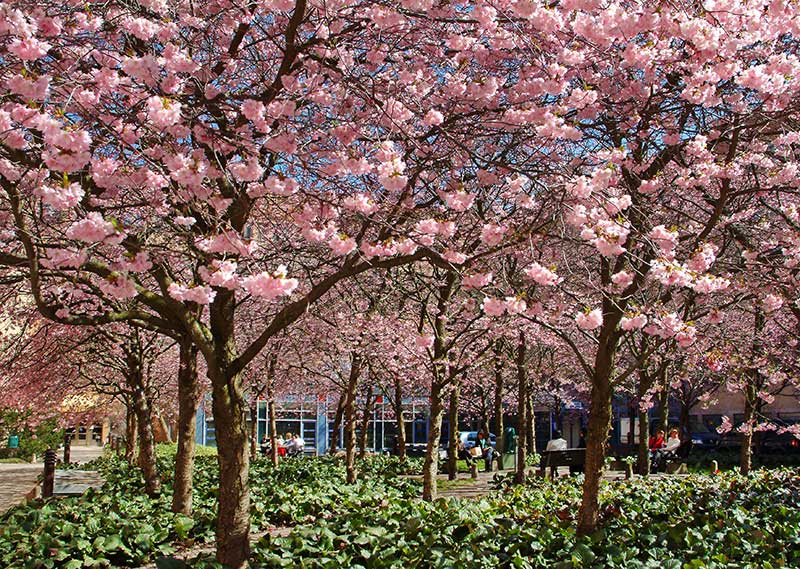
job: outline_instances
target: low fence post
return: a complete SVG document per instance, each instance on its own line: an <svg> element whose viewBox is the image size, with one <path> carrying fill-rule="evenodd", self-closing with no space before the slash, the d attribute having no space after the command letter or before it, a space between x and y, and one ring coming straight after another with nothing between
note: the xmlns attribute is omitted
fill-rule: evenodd
<svg viewBox="0 0 800 569"><path fill-rule="evenodd" d="M42 497L45 498L52 497L54 491L56 452L52 448L48 448L44 457L44 477L42 485Z"/></svg>
<svg viewBox="0 0 800 569"><path fill-rule="evenodd" d="M71 434L65 434L64 439L63 464L67 465L70 463L71 457Z"/></svg>

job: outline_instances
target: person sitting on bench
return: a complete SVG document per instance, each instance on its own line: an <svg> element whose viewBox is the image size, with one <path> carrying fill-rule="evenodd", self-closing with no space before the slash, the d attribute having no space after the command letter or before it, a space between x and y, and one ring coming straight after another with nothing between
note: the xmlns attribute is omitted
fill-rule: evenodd
<svg viewBox="0 0 800 569"><path fill-rule="evenodd" d="M568 446L567 441L563 438L561 433L558 429L553 432L553 438L548 442L545 451L558 451L567 450ZM551 470L550 475L551 479L555 478L557 471L557 467L551 465Z"/></svg>
<svg viewBox="0 0 800 569"><path fill-rule="evenodd" d="M653 470L657 471L666 467L667 461L677 459L677 452L681 445L679 434L677 429L674 428L670 430L669 437L663 447L654 451L653 454Z"/></svg>

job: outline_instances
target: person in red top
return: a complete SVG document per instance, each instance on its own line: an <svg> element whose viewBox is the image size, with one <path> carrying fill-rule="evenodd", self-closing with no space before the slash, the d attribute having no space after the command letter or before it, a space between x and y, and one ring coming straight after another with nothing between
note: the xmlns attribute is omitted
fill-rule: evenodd
<svg viewBox="0 0 800 569"><path fill-rule="evenodd" d="M657 433L650 437L649 442L649 447L650 451L655 451L660 449L666 445L665 434L664 430L658 430Z"/></svg>

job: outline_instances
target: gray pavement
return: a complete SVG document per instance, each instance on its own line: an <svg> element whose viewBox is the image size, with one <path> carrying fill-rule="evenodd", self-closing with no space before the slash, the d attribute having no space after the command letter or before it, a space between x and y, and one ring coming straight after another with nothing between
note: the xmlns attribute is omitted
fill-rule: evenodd
<svg viewBox="0 0 800 569"><path fill-rule="evenodd" d="M8 464L0 463L0 514L4 513L13 506L22 502L27 498L34 497L34 491L37 486L37 478L43 471L43 465L41 461L35 463ZM102 455L102 447L83 447L73 446L71 450L71 461L82 463L88 462Z"/></svg>

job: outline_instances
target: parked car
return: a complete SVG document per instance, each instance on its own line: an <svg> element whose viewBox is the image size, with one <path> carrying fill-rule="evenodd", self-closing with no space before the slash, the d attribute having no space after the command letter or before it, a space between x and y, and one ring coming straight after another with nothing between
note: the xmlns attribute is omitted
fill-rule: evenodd
<svg viewBox="0 0 800 569"><path fill-rule="evenodd" d="M708 432L699 432L697 433L692 433L691 436L692 448L695 450L710 450L718 447L720 443L721 438L718 433Z"/></svg>
<svg viewBox="0 0 800 569"><path fill-rule="evenodd" d="M461 431L460 434L461 441L463 442L466 449L471 449L477 445L478 435L478 431ZM490 446L496 447L496 434L489 433Z"/></svg>

